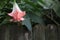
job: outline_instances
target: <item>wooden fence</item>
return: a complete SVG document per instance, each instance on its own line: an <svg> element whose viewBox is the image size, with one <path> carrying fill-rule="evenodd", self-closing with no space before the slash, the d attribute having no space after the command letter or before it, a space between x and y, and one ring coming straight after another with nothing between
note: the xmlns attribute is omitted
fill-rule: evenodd
<svg viewBox="0 0 60 40"><path fill-rule="evenodd" d="M49 24L46 26L38 24L34 26L31 32L25 31L24 29L20 28L15 25L10 26L6 25L8 26L5 25L1 26L0 29L0 40L60 40L59 36L60 38L60 27L57 27L57 26L53 24Z"/></svg>

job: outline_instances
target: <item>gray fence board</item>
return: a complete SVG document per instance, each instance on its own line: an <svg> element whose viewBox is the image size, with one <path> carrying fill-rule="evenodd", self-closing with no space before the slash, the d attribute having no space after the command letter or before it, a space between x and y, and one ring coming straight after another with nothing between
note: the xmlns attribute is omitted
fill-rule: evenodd
<svg viewBox="0 0 60 40"><path fill-rule="evenodd" d="M46 26L38 24L36 25L35 25L31 32L26 31L22 28L19 29L19 27L15 25L9 26L11 27L5 26L1 26L0 29L0 40L60 40L59 36L60 38L60 33L59 35L60 31L60 28L58 28L59 31L57 33L57 26L52 24L53 25Z"/></svg>

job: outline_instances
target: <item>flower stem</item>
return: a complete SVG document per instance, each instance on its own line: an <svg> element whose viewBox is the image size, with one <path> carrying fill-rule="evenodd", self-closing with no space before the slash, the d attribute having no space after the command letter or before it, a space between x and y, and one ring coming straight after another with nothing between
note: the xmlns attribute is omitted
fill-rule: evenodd
<svg viewBox="0 0 60 40"><path fill-rule="evenodd" d="M16 1L17 0L14 0L14 4Z"/></svg>

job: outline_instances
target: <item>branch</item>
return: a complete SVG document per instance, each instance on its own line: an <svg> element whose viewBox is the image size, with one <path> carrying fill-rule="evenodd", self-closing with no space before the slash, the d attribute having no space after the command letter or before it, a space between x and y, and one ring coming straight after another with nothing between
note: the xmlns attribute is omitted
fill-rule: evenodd
<svg viewBox="0 0 60 40"><path fill-rule="evenodd" d="M52 18L50 16L46 15L46 16L52 20L52 21L58 25L60 24Z"/></svg>
<svg viewBox="0 0 60 40"><path fill-rule="evenodd" d="M60 24L55 20L48 15L45 15L46 16L50 19L56 24L59 26ZM43 15L44 15L44 13L44 12L40 14Z"/></svg>

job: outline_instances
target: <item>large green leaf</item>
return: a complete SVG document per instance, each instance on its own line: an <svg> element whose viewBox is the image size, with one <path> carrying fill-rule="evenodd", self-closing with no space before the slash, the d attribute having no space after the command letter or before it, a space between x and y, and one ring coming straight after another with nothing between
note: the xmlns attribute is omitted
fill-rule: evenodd
<svg viewBox="0 0 60 40"><path fill-rule="evenodd" d="M32 28L31 22L29 18L27 18L21 23L24 25L28 28L29 32L30 30L31 32Z"/></svg>
<svg viewBox="0 0 60 40"><path fill-rule="evenodd" d="M36 2L45 9L48 9L52 7L53 3L53 1L51 0L41 0L44 2L38 1Z"/></svg>
<svg viewBox="0 0 60 40"><path fill-rule="evenodd" d="M25 0L25 3L29 4L30 6L34 8L34 10L39 10L38 4L30 1L27 1Z"/></svg>
<svg viewBox="0 0 60 40"><path fill-rule="evenodd" d="M32 21L36 23L43 24L44 24L42 17L36 15L32 13L30 13L29 16ZM39 13L39 15L40 15L40 14Z"/></svg>

